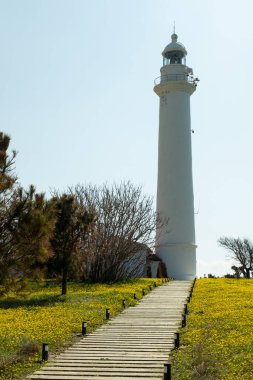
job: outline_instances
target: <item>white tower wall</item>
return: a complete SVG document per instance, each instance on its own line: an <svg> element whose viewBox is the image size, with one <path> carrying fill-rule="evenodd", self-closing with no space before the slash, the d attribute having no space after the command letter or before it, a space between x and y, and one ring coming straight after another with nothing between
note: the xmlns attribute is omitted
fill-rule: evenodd
<svg viewBox="0 0 253 380"><path fill-rule="evenodd" d="M194 213L193 185L192 176L191 128L190 113L190 96L195 90L196 86L195 82L189 80L188 73L192 71L186 66L182 64L168 64L161 68L161 75L160 83L155 86L154 90L160 98L159 129L158 179L157 194L157 210L161 218L168 219L168 225L157 231L157 255L162 259L166 266L168 276L181 280L192 280L196 275L196 255Z"/></svg>

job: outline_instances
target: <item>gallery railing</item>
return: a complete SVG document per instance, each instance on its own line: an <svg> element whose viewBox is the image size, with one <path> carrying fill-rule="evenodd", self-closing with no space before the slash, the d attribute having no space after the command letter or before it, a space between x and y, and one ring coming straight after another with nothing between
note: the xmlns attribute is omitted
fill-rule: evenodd
<svg viewBox="0 0 253 380"><path fill-rule="evenodd" d="M196 78L195 78L192 76L185 74L168 74L159 77L154 80L154 84L155 86L159 84L165 83L169 81L182 81L190 83L195 85L196 83Z"/></svg>

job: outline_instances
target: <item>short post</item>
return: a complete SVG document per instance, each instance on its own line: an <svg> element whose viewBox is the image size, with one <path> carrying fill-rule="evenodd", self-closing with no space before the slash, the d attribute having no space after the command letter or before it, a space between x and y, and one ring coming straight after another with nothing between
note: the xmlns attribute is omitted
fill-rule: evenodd
<svg viewBox="0 0 253 380"><path fill-rule="evenodd" d="M122 301L122 307L125 308L126 308L126 300L124 298Z"/></svg>
<svg viewBox="0 0 253 380"><path fill-rule="evenodd" d="M155 281L154 283L154 287L157 287L157 285Z"/></svg>
<svg viewBox="0 0 253 380"><path fill-rule="evenodd" d="M186 327L186 315L184 314L182 314L182 328Z"/></svg>
<svg viewBox="0 0 253 380"><path fill-rule="evenodd" d="M136 293L134 293L134 294L134 298L136 301L137 297Z"/></svg>
<svg viewBox="0 0 253 380"><path fill-rule="evenodd" d="M88 322L84 321L82 323L82 334L83 336L86 335L87 331L87 323Z"/></svg>
<svg viewBox="0 0 253 380"><path fill-rule="evenodd" d="M48 355L49 347L48 343L43 343L42 346L42 361L48 361Z"/></svg>
<svg viewBox="0 0 253 380"><path fill-rule="evenodd" d="M165 365L164 363L164 380L171 380L171 365L170 363L166 363Z"/></svg>
<svg viewBox="0 0 253 380"><path fill-rule="evenodd" d="M110 310L108 307L106 310L106 320L109 320L110 318Z"/></svg>
<svg viewBox="0 0 253 380"><path fill-rule="evenodd" d="M187 304L188 303L184 304L184 314L187 315L188 313L188 305Z"/></svg>
<svg viewBox="0 0 253 380"><path fill-rule="evenodd" d="M179 332L176 332L175 334L174 341L174 345L175 349L178 349L180 344Z"/></svg>
<svg viewBox="0 0 253 380"><path fill-rule="evenodd" d="M152 286L150 284L149 286L150 292L152 290Z"/></svg>
<svg viewBox="0 0 253 380"><path fill-rule="evenodd" d="M146 290L142 289L142 296L145 296L145 291Z"/></svg>
<svg viewBox="0 0 253 380"><path fill-rule="evenodd" d="M190 296L187 297L187 301L189 304L190 300Z"/></svg>

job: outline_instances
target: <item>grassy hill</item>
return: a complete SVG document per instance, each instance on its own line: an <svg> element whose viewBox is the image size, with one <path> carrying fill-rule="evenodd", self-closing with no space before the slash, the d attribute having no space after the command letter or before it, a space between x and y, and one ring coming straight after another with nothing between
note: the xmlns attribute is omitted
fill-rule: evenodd
<svg viewBox="0 0 253 380"><path fill-rule="evenodd" d="M193 297L189 305L189 315L187 319L187 327L182 330L181 339L181 348L174 354L173 367L173 380L204 379L212 380L216 379L231 380L246 380L253 379L253 280L239 279L198 279L194 289Z"/></svg>
<svg viewBox="0 0 253 380"><path fill-rule="evenodd" d="M155 279L137 279L113 284L95 284L69 283L67 296L60 296L60 284L54 281L48 281L40 283L30 283L30 289L18 297L10 294L4 298L0 298L0 380L19 379L38 367L41 356L41 346L43 341L49 343L50 352L63 349L77 338L81 331L82 320L88 322L88 333L105 322L105 309L110 307L110 312L113 317L122 310L122 300L126 299L127 306L133 305L137 302L132 296L137 293L137 298L141 298L142 289L149 290L149 285L153 285ZM156 280L158 286L162 280Z"/></svg>
<svg viewBox="0 0 253 380"><path fill-rule="evenodd" d="M93 330L105 322L105 309L110 308L111 314L115 315L122 310L122 298L126 299L128 305L133 305L137 302L132 298L135 292L140 299L142 287L148 291L148 286L153 283L155 279L138 279L109 285L103 284L85 284L69 283L69 295L64 297L60 296L60 284L54 281L48 281L40 283L30 283L30 290L17 297L11 294L0 299L0 380L19 379L24 377L26 373L36 369L41 356L41 342L49 342L50 352L57 352L78 338L81 331L81 324L84 319L88 322L88 332ZM191 301L189 305L189 314L187 318L187 327L181 331L181 348L174 353L173 366L173 380L192 380L197 379L216 380L246 380L253 379L253 280L219 279L199 279L196 283Z"/></svg>

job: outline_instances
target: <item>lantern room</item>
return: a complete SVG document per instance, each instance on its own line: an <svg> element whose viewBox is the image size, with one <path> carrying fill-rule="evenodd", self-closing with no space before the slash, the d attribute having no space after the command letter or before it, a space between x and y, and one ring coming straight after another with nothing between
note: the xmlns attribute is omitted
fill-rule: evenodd
<svg viewBox="0 0 253 380"><path fill-rule="evenodd" d="M163 64L164 66L174 64L181 64L185 65L186 63L186 58L187 52L183 44L177 42L178 37L177 34L173 33L171 37L171 43L166 46L162 53L163 59Z"/></svg>

